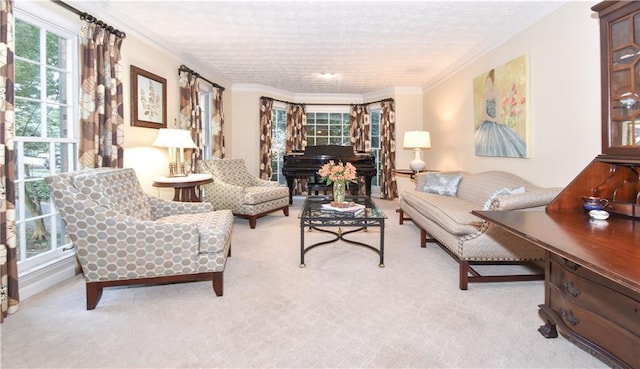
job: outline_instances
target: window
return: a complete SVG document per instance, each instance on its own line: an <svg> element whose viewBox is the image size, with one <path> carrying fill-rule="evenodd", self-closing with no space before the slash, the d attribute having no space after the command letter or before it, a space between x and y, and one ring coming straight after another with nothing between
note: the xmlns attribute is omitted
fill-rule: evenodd
<svg viewBox="0 0 640 369"><path fill-rule="evenodd" d="M351 145L350 132L350 111L341 112L336 110L324 112L307 112L306 140L308 146L333 144L346 146ZM274 106L272 110L272 174L271 179L282 184L286 184L286 178L281 174L286 145L286 108ZM372 179L372 192L379 192L379 178L381 171L379 160L380 156L380 110L379 105L370 111L371 133L371 153L376 157L377 176Z"/></svg>
<svg viewBox="0 0 640 369"><path fill-rule="evenodd" d="M321 112L306 112L307 124L306 136L307 140L307 145L313 146L318 145L337 145L346 146L351 145L350 132L350 112L337 112L333 113Z"/></svg>
<svg viewBox="0 0 640 369"><path fill-rule="evenodd" d="M271 180L276 181L282 185L286 184L286 179L282 174L282 169L286 147L286 108L273 106L272 111L272 146L271 150L272 154L272 169Z"/></svg>
<svg viewBox="0 0 640 369"><path fill-rule="evenodd" d="M208 160L213 158L213 150L212 133L214 128L213 125L213 115L212 92L208 91L201 91L199 94L199 103L201 111L202 137L202 142L203 146L201 155L203 159Z"/></svg>
<svg viewBox="0 0 640 369"><path fill-rule="evenodd" d="M378 190L380 185L380 180L379 182L381 172L380 155L380 109L370 110L370 117L371 153L375 156L375 160L377 172L376 176L372 178L372 193L374 188Z"/></svg>
<svg viewBox="0 0 640 369"><path fill-rule="evenodd" d="M77 129L73 122L77 122L77 69L77 35L23 12L16 12L15 37L15 106L16 223L18 263L21 274L63 257L73 256L72 248L64 233L64 226L50 199L48 189L43 178L49 175L75 170L77 159Z"/></svg>

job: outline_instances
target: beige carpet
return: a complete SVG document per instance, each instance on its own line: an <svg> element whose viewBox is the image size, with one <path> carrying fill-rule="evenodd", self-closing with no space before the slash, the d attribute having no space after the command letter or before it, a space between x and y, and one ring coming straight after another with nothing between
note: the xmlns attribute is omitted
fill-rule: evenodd
<svg viewBox="0 0 640 369"><path fill-rule="evenodd" d="M260 219L255 230L250 230L246 220L236 219L233 237L233 254L227 265L223 297L215 297L209 283L204 282L161 286L106 289L96 311L85 311L84 281L78 276L50 290L23 301L19 312L9 317L1 327L2 368L110 368L317 367L362 368L366 367L499 368L606 368L604 364L562 338L545 339L536 331L541 322L536 306L543 302L543 282L471 284L468 291L458 290L457 264L437 246L419 247L419 232L413 224L397 225L396 202L377 200L387 215L385 268L378 268L378 256L368 249L340 242L312 249L306 256L306 269L299 268L299 223L297 217L303 199L297 197L288 218L279 213ZM356 235L361 240L378 241L378 230ZM318 232L310 232L310 240L328 237Z"/></svg>

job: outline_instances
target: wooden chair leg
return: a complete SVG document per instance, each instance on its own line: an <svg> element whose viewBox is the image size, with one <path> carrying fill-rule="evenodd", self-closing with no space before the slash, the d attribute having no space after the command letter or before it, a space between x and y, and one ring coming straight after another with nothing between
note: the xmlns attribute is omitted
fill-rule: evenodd
<svg viewBox="0 0 640 369"><path fill-rule="evenodd" d="M91 310L95 309L102 295L103 287L97 283L92 283L86 282L86 309Z"/></svg>
<svg viewBox="0 0 640 369"><path fill-rule="evenodd" d="M251 229L255 229L256 225L256 216L250 216L249 219L249 224Z"/></svg>
<svg viewBox="0 0 640 369"><path fill-rule="evenodd" d="M285 216L289 216L289 207L287 206L283 208L283 212Z"/></svg>
<svg viewBox="0 0 640 369"><path fill-rule="evenodd" d="M213 272L212 279L212 283L213 289L216 295L219 296L223 296L223 272Z"/></svg>
<svg viewBox="0 0 640 369"><path fill-rule="evenodd" d="M426 230L422 229L420 229L420 247L425 248L426 248L427 237L427 233Z"/></svg>

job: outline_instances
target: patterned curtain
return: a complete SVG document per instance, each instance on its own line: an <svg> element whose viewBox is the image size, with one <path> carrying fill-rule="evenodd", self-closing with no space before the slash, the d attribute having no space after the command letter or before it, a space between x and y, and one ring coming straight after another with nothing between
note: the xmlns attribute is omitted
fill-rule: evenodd
<svg viewBox="0 0 640 369"><path fill-rule="evenodd" d="M14 114L14 52L15 48L14 37L13 0L2 0L0 12L0 146L0 324L8 314L15 313L18 309L19 300L15 224L15 176L13 140Z"/></svg>
<svg viewBox="0 0 640 369"><path fill-rule="evenodd" d="M352 105L351 108L350 131L352 145L355 152L371 152L370 129L370 117L366 105Z"/></svg>
<svg viewBox="0 0 640 369"><path fill-rule="evenodd" d="M185 129L190 130L192 139L198 148L191 151L190 166L189 174L197 168L197 161L201 159L204 146L202 135L202 128L201 109L199 103L199 97L198 80L197 75L190 72L179 70L179 88L180 102L179 123L176 128Z"/></svg>
<svg viewBox="0 0 640 369"><path fill-rule="evenodd" d="M350 130L351 141L354 152L363 152L370 153L371 149L370 132L370 117L366 105L351 105ZM358 194L365 194L366 190L365 182L363 177L358 177Z"/></svg>
<svg viewBox="0 0 640 369"><path fill-rule="evenodd" d="M79 160L81 165L88 168L107 167L123 167L123 94L121 55L120 51L123 38L88 20L82 18L80 41L81 95L80 107L81 113L81 134L79 146Z"/></svg>
<svg viewBox="0 0 640 369"><path fill-rule="evenodd" d="M381 101L380 132L380 182L381 198L391 200L398 197L397 185L394 174L395 166L395 151L396 147L395 132L395 104L393 99Z"/></svg>
<svg viewBox="0 0 640 369"><path fill-rule="evenodd" d="M221 159L225 157L224 123L223 102L223 89L219 88L214 88L212 120L213 124L212 134L213 154L212 152L213 158Z"/></svg>
<svg viewBox="0 0 640 369"><path fill-rule="evenodd" d="M272 119L273 99L265 97L260 98L260 169L260 179L271 180L272 168L271 161L272 163L272 155L271 151L272 145Z"/></svg>
<svg viewBox="0 0 640 369"><path fill-rule="evenodd" d="M293 151L304 151L306 147L306 108L304 104L288 104L286 119L286 153L290 153ZM301 194L306 191L307 185L307 180L303 178L300 182L297 178L294 182L293 194Z"/></svg>
<svg viewBox="0 0 640 369"><path fill-rule="evenodd" d="M289 104L287 109L286 126L286 153L291 153L293 150L302 151L306 148L306 108L304 104Z"/></svg>

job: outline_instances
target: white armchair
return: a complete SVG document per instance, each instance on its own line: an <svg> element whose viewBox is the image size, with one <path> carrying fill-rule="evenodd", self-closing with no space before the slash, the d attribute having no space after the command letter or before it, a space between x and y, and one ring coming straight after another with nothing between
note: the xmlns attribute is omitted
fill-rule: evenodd
<svg viewBox="0 0 640 369"><path fill-rule="evenodd" d="M249 220L250 229L254 229L256 225L256 219L274 211L282 210L285 216L289 216L289 191L287 187L281 186L276 182L261 179L250 174L246 168L243 159L215 159L211 160L202 160L198 162L199 173L209 173L213 175L213 183L200 186L204 191L204 200L213 204L214 209L230 209L235 216L241 217Z"/></svg>
<svg viewBox="0 0 640 369"><path fill-rule="evenodd" d="M86 281L86 298L87 310L92 310L98 305L104 287L138 284L168 283L211 280L214 291L218 296L223 296L223 275L227 258L230 254L233 214L228 210L214 211L209 203L190 203L169 201L149 196L143 192L133 169L101 168L57 175L45 178L51 192L51 197L65 224L65 229L74 247Z"/></svg>

